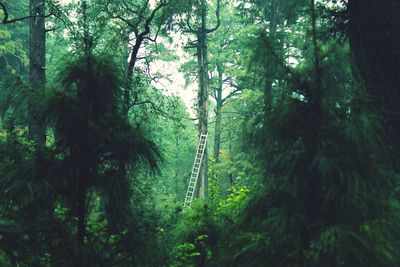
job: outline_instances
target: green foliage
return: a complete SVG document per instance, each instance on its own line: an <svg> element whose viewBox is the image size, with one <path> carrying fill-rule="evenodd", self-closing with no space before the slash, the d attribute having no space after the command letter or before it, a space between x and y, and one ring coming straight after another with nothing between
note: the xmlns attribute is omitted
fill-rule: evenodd
<svg viewBox="0 0 400 267"><path fill-rule="evenodd" d="M28 19L0 26L0 266L226 266L391 267L399 265L399 180L397 158L397 76L398 36L392 34L398 23L396 16L379 16L374 14L394 14L395 5L350 1L316 1L316 29L312 28L313 16L310 1L247 0L239 1L220 1L220 24L218 30L207 34L209 90L209 150L215 136L220 135L220 155L208 162L209 199L194 201L191 209L182 208L198 139L196 126L182 99L170 95L171 89L160 90L157 83L165 79L174 84L173 79L154 72L153 64L162 61L166 64L186 61L179 67L189 87L198 80L196 61L185 60L196 53L199 44L192 41L204 18L208 28L216 24L216 1L189 0L131 1L88 0L66 4L47 0L47 12L55 15L46 18L46 73L48 89L43 96L30 91L28 79ZM41 148L28 138L28 105L42 110L47 126L47 144ZM142 38L133 70L129 115L122 112L128 65L136 41ZM12 19L26 16L25 1L4 1ZM171 33L178 31L184 51L170 50ZM221 121L221 129L213 128L215 121ZM350 42L342 36L350 33Z"/></svg>
<svg viewBox="0 0 400 267"><path fill-rule="evenodd" d="M237 219L240 213L246 205L248 197L250 190L247 186L240 187L236 186L234 186L230 188L229 193L226 199L218 203L216 211L226 216L231 216L232 220Z"/></svg>
<svg viewBox="0 0 400 267"><path fill-rule="evenodd" d="M153 170L157 168L159 153L152 142L143 137L142 133L128 124L119 111L119 79L113 63L109 58L102 56L89 56L71 60L60 73L60 88L49 93L46 116L54 134L55 143L42 151L29 144L25 144L6 136L4 153L1 168L3 178L1 185L5 193L2 199L3 209L7 206L8 213L2 212L14 223L16 230L7 236L7 240L16 236L26 236L31 244L27 247L25 239L4 248L8 255L18 254L17 261L26 264L56 264L67 265L79 259L75 249L66 256L61 252L74 245L77 234L77 221L82 220L78 211L80 205L85 205L85 258L96 265L131 264L147 260L140 254L149 247L141 246L143 250L136 250L137 243L151 242L153 236L142 225L151 214L143 205L147 196L141 193L145 187L141 186L137 177L138 171L145 161ZM115 252L122 248L129 253L138 253L126 260L126 254ZM83 192L84 202L79 202L79 195ZM108 252L98 254L106 248ZM131 193L137 194L133 199ZM53 242L47 242L50 237Z"/></svg>
<svg viewBox="0 0 400 267"><path fill-rule="evenodd" d="M294 80L292 92L302 94L304 98L294 97L290 91L282 95L272 111L267 114L261 137L264 163L264 187L255 195L247 208L243 219L234 230L238 233L227 242L223 254L232 256L223 260L223 265L268 266L394 266L395 256L397 220L392 220L396 214L391 197L394 192L395 177L387 166L387 152L382 130L376 117L362 106L359 97L364 93L352 83L348 64L339 69L331 67L344 63L347 59L343 50L329 45L321 47L322 71L316 74L314 66L310 66L310 61L305 61L297 67L301 77L307 77L299 84ZM319 87L315 87L318 78L322 81ZM389 224L381 229L383 222ZM371 237L375 235L388 238Z"/></svg>
<svg viewBox="0 0 400 267"><path fill-rule="evenodd" d="M201 235L196 237L193 243L185 243L181 245L178 245L176 254L176 258L171 265L176 267L183 266L199 266L202 259L200 258L205 258L205 260L209 260L211 257L211 252L206 243L208 236L206 235Z"/></svg>
<svg viewBox="0 0 400 267"><path fill-rule="evenodd" d="M192 204L192 208L184 210L182 216L173 233L175 249L172 252L173 258L170 266L203 266L209 264L213 257L213 250L215 250L220 233L221 230L213 209L206 205L203 205L199 202Z"/></svg>
<svg viewBox="0 0 400 267"><path fill-rule="evenodd" d="M1 74L0 79L0 127L9 131L13 131L16 128L26 123L27 118L26 109L27 99L30 93L27 85L26 85L24 80L25 70L28 64L27 50L24 46L24 42L19 37L15 30L12 31L4 26L0 25L0 70Z"/></svg>
<svg viewBox="0 0 400 267"><path fill-rule="evenodd" d="M76 60L68 64L66 69L62 71L61 82L64 90L54 92L49 99L49 109L50 121L54 126L56 143L55 147L56 151L62 151L59 156L62 160L55 166L55 171L64 179L67 192L71 192L73 197L77 193L74 188L86 186L88 190L95 190L99 203L94 206L94 210L103 212L108 223L106 229L116 236L117 242L133 242L126 247L131 249L134 244L143 243L142 236L137 232L139 225L131 204L131 195L135 179L134 172L144 159L152 169L156 168L159 154L153 143L144 138L140 131L130 126L119 112L119 79L113 63L107 58L87 56ZM85 184L80 181L73 183L66 181L74 181L74 177L80 174L73 171L82 168L81 161L85 162L83 157L87 157L91 160L86 162L90 177L85 177ZM102 216L97 216L98 219L92 222L101 225L103 220ZM74 203L68 203L73 207Z"/></svg>

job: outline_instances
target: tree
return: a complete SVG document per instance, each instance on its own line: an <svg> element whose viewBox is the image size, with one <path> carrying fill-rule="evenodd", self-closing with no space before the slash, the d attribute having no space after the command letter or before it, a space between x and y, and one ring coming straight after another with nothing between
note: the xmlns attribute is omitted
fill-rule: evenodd
<svg viewBox="0 0 400 267"><path fill-rule="evenodd" d="M335 39L323 44L320 40L324 25L317 15L314 1L309 1L307 12L303 15L310 30L307 34L309 47L304 53L306 59L294 69L288 68L292 74L289 85L265 120L266 126L262 131L262 158L264 169L263 187L252 199L239 226L228 231L243 231L230 241L223 242L221 247L228 248L223 255L230 255L220 265L273 266L395 266L397 259L397 237L393 236L397 231L398 202L392 197L395 192L391 184L396 183L396 178L391 171L385 158L389 156L385 147L380 125L374 114L364 108L361 100L365 97L359 87L353 84L349 68L338 68L346 59L348 67L350 60L345 47L341 48Z"/></svg>
<svg viewBox="0 0 400 267"><path fill-rule="evenodd" d="M398 3L390 1L371 1L363 3L358 1L350 0L347 6L347 12L349 20L348 29L351 51L355 61L355 70L356 76L362 82L370 96L368 103L370 109L378 113L381 117L388 136L390 149L394 155L398 155L400 148L400 141L398 133L400 128L399 113L400 112L398 103L400 98L400 91L399 87L400 81L399 69L397 67L400 57L398 50L400 43L400 35L398 31L400 23L400 17ZM398 166L396 159L393 164ZM397 171L399 167L395 167Z"/></svg>
<svg viewBox="0 0 400 267"><path fill-rule="evenodd" d="M30 116L29 121L29 136L40 145L44 145L45 141L45 127L40 109L35 102L33 98L40 98L43 94L45 87L45 43L46 39L45 18L49 16L45 14L46 7L44 0L29 0L29 15L10 19L10 15L4 3L0 3L0 7L3 12L2 24L7 24L14 23L29 19L29 84L33 93L29 105Z"/></svg>
<svg viewBox="0 0 400 267"><path fill-rule="evenodd" d="M30 0L29 4L30 16L29 51L29 59L30 63L29 80L30 86L35 93L40 96L44 94L46 80L45 71L46 61L45 57L46 53L45 48L46 37L45 20L45 0ZM29 104L30 113L31 115L29 123L29 136L41 145L44 145L46 133L45 127L40 110L37 106L37 104L31 101Z"/></svg>
<svg viewBox="0 0 400 267"><path fill-rule="evenodd" d="M198 13L194 19L191 14L187 14L186 28L188 28L187 32L194 34L197 40L189 44L192 47L196 49L198 82L197 112L199 123L199 134L208 132L208 107L209 85L209 75L208 48L207 39L209 34L215 31L219 28L221 22L220 19L220 1L218 0L216 6L215 13L217 20L215 27L208 28L207 18L209 5L205 0L201 0L195 7ZM206 148L205 150L202 165L200 169L199 175L197 195L201 198L205 198L207 193L207 175L208 153ZM192 25L191 18L198 24Z"/></svg>
<svg viewBox="0 0 400 267"><path fill-rule="evenodd" d="M167 6L172 4L174 1L163 0L156 2L155 8L152 8L150 2L147 0L139 3L130 3L126 1L103 1L104 11L109 15L111 19L122 22L126 28L124 31L126 42L124 45L130 48L128 55L128 63L125 82L124 97L125 101L124 110L127 115L132 105L131 100L131 91L134 84L134 71L138 60L141 59L139 52L146 41L156 42L159 33L167 18ZM129 36L133 33L134 35L133 45L129 45L131 41ZM153 37L151 37L153 27L155 27L155 32Z"/></svg>
<svg viewBox="0 0 400 267"><path fill-rule="evenodd" d="M222 127L223 107L227 101L241 93L241 89L238 83L241 65L236 55L242 51L239 42L237 39L237 34L243 25L240 25L234 13L234 10L228 4L223 4L220 8L220 12L225 15L221 19L221 25L218 31L210 39L210 47L209 51L210 55L210 72L211 76L210 85L211 89L210 96L215 99L216 105L214 110L215 116L215 120L213 152L213 157L218 163L221 146L221 135Z"/></svg>
<svg viewBox="0 0 400 267"><path fill-rule="evenodd" d="M28 35L25 23L12 23L14 24L0 25L0 70L1 74L0 83L0 115L0 127L8 132L12 132L17 128L23 128L28 124L27 99L28 86L26 84L26 79L27 73L26 69L29 64L27 49L29 49L23 39Z"/></svg>

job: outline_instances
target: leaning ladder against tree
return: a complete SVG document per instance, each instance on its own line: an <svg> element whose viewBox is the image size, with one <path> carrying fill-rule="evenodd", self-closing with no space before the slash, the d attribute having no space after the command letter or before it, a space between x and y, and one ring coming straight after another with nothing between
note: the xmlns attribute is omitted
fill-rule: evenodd
<svg viewBox="0 0 400 267"><path fill-rule="evenodd" d="M206 146L207 138L207 134L205 133L201 133L199 142L192 170L191 176L189 182L187 191L184 203L184 207L190 207L196 190L197 181L199 176L200 171L203 161Z"/></svg>

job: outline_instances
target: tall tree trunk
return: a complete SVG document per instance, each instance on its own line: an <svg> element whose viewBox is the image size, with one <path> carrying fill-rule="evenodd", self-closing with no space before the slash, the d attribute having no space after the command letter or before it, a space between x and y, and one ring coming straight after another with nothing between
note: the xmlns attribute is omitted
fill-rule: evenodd
<svg viewBox="0 0 400 267"><path fill-rule="evenodd" d="M76 193L77 227L77 244L79 265L83 267L88 265L87 261L85 244L87 215L87 195L89 183L90 171L90 154L91 149L90 142L90 128L92 116L93 102L93 95L94 89L92 79L93 75L92 46L92 39L90 35L89 23L87 15L88 9L86 0L82 2L84 42L84 51L86 59L86 71L85 76L87 79L88 84L85 86L78 87L78 96L85 104L83 108L82 119L80 125L81 132L79 138L79 145L76 152L76 157L79 159L76 171L76 184L77 188Z"/></svg>
<svg viewBox="0 0 400 267"><path fill-rule="evenodd" d="M179 194L179 189L181 184L180 181L182 181L182 177L179 176L179 168L181 164L180 164L182 159L181 158L179 137L178 136L176 131L175 136L175 168L174 175L175 185L175 189L174 191L176 196L180 195Z"/></svg>
<svg viewBox="0 0 400 267"><path fill-rule="evenodd" d="M223 73L221 63L217 63L218 81L218 86L216 92L216 102L215 117L216 115L215 122L214 144L214 158L216 162L219 162L219 158L221 141L221 132L222 114L223 100L222 96L223 78Z"/></svg>
<svg viewBox="0 0 400 267"><path fill-rule="evenodd" d="M45 40L46 36L45 23L45 0L30 0L29 4L30 16L35 16L30 19L29 48L29 58L30 62L29 77L29 82L34 94L34 99L38 99L44 93L46 80L45 71ZM30 115L29 124L29 137L34 140L40 145L45 145L45 125L39 108L35 101L30 100L29 105L29 111Z"/></svg>
<svg viewBox="0 0 400 267"><path fill-rule="evenodd" d="M392 0L372 0L368 1L348 0L349 29L351 53L355 63L355 72L360 78L370 96L370 109L381 115L384 128L386 130L390 144L390 148L395 155L400 155L400 104L400 70L399 66L400 58L400 2ZM394 164L398 166L398 162Z"/></svg>
<svg viewBox="0 0 400 267"><path fill-rule="evenodd" d="M199 129L199 135L202 133L206 134L208 131L208 62L207 39L206 18L207 14L206 9L206 4L205 0L202 1L201 23L201 27L197 35L198 43L197 49L198 71L199 86L198 95L198 107ZM207 149L205 149L204 154L203 160L199 175L198 183L198 196L201 198L205 198L207 194L208 181L207 180L208 160Z"/></svg>
<svg viewBox="0 0 400 267"><path fill-rule="evenodd" d="M265 116L268 115L272 108L272 93L273 83L276 74L275 59L271 59L267 66L265 66L264 94L264 102ZM265 10L264 12L270 23L269 26L269 34L268 34L272 49L274 49L277 53L276 37L277 23L277 9L276 0L271 0L271 10ZM267 6L264 8L269 9L269 7Z"/></svg>
<svg viewBox="0 0 400 267"><path fill-rule="evenodd" d="M127 72L125 89L124 90L124 99L123 114L127 116L128 116L129 111L131 104L131 92L133 85L133 76L134 72L140 47L144 39L143 35L139 35L136 40L135 44L131 51L130 56Z"/></svg>

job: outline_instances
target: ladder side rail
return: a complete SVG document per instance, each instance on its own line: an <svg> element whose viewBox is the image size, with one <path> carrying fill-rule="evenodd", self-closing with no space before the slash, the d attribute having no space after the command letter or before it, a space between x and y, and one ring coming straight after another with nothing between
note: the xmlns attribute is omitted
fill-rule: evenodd
<svg viewBox="0 0 400 267"><path fill-rule="evenodd" d="M200 140L198 148L203 147L202 149L198 149L202 151L197 151L200 153L196 153L196 158L195 162L196 164L196 160L199 159L199 163L200 165L196 172L193 168L193 170L191 180L190 182L193 182L195 186L194 185L193 191L190 192L189 187L188 188L188 189L185 200L185 206L190 206L193 199L194 193L198 178L201 165L204 157L205 147L207 139L207 135L202 134L200 137ZM200 158L198 158L198 155L200 155ZM195 181L192 181L192 177L193 179Z"/></svg>
<svg viewBox="0 0 400 267"><path fill-rule="evenodd" d="M207 134L205 134L201 133L199 143L197 147L197 149L194 163L192 169L192 174L190 178L184 204L184 206L190 206L193 199L194 193L196 189L196 186L200 170L204 156L205 148L206 148Z"/></svg>
<svg viewBox="0 0 400 267"><path fill-rule="evenodd" d="M187 206L188 202L190 206L195 189L194 191L193 189L193 193L191 193L190 186L192 184L196 185L197 179L198 174L195 169L197 163L196 163L198 159L201 143L201 136L197 147L195 159L192 169L191 176L190 176L188 188L186 193L185 202L185 206Z"/></svg>

